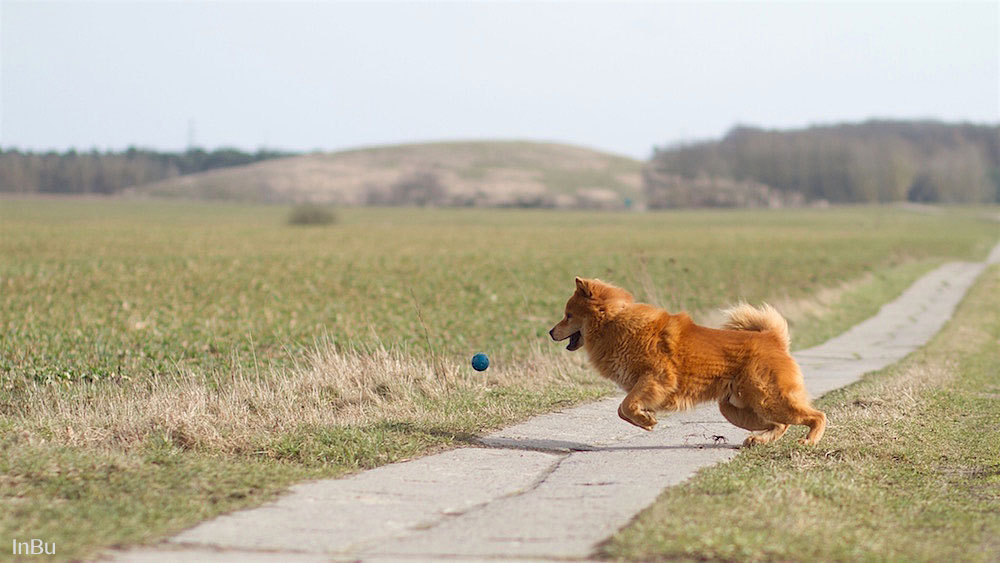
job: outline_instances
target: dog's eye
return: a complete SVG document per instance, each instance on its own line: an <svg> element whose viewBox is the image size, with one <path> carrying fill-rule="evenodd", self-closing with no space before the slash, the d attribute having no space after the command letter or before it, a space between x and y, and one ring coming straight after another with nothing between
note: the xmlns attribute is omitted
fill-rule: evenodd
<svg viewBox="0 0 1000 563"><path fill-rule="evenodd" d="M570 313L566 313L566 319L568 320L572 318L572 315Z"/></svg>

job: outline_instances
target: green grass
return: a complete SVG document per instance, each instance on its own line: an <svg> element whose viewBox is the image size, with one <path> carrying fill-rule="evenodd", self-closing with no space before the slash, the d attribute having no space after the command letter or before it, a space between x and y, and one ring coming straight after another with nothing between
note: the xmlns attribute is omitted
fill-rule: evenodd
<svg viewBox="0 0 1000 563"><path fill-rule="evenodd" d="M708 211L640 214L524 211L343 209L336 224L316 230L287 226L288 207L125 201L4 199L0 205L0 541L30 536L56 542L60 558L85 557L106 546L142 542L168 535L211 515L262 502L298 479L339 475L460 444L477 434L547 410L602 396L610 388L544 334L559 317L576 275L598 277L630 287L639 298L677 309L705 311L739 300L810 301L821 289L844 287L820 309L792 320L796 346L818 341L866 317L928 269L946 259L981 259L997 238L996 225L965 214L921 215L887 208L775 211ZM334 385L302 398L303 406L330 413L325 423L294 424L237 441L187 434L183 425L141 410L152 388L169 391L175 381L213 397L231 391L234 380L250 378L266 389L301 376L315 348L367 352L381 346L401 352L411 368L454 375L396 396L365 398L355 419L338 419L344 390ZM101 426L101 399L129 396L148 424L138 442L78 438L84 432L115 433L115 425ZM82 419L70 408L58 419L47 418L38 397L48 397L97 415ZM485 376L471 375L467 362L474 351L489 352L493 364ZM248 398L248 417L263 404ZM395 390L361 386L377 395ZM218 421L193 419L210 427Z"/></svg>
<svg viewBox="0 0 1000 563"><path fill-rule="evenodd" d="M817 403L827 411L831 425L818 447L799 446L792 439L742 452L732 462L704 470L685 484L667 490L656 503L604 546L603 556L628 560L689 560L872 561L995 561L1000 549L1000 434L996 430L1000 425L1000 358L997 354L1000 332L1000 267L994 267L976 285L947 326L925 349L853 386L829 394Z"/></svg>
<svg viewBox="0 0 1000 563"><path fill-rule="evenodd" d="M599 277L631 288L640 299L653 300L672 309L707 310L742 298L753 300L808 296L819 289L919 260L929 267L945 258L981 259L997 232L994 223L927 216L889 209L695 212L646 214L464 210L342 210L339 224L327 229L297 229L284 224L288 208L148 202L3 200L0 204L0 327L0 378L73 381L197 368L208 372L290 361L323 336L343 347L382 344L462 362L475 351L487 351L496 362L517 362L529 343L540 342L559 315L575 275Z"/></svg>
<svg viewBox="0 0 1000 563"><path fill-rule="evenodd" d="M842 290L830 292L830 303L820 303L817 307L808 308L791 317L789 323L792 336L792 350L798 350L817 345L843 332L861 320L875 315L881 306L898 296L901 291L919 277L932 269L938 261L923 259L874 270L870 277L865 277L853 283L848 283ZM786 316L791 312L786 306ZM808 306L813 304L806 299Z"/></svg>
<svg viewBox="0 0 1000 563"><path fill-rule="evenodd" d="M0 561L11 557L11 540L27 541L35 537L56 545L57 559L66 560L92 554L95 548L124 542L131 543L146 541L169 531L178 531L196 521L213 516L221 510L231 510L259 502L298 480L319 475L319 471L293 464L270 461L229 460L200 455L185 455L168 445L152 445L143 452L128 454L90 451L42 444L28 445L11 444L8 439L0 443L0 531L6 547L0 553Z"/></svg>

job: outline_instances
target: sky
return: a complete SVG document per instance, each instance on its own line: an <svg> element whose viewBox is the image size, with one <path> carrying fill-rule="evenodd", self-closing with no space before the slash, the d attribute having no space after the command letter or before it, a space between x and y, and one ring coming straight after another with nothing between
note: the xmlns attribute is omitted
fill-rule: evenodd
<svg viewBox="0 0 1000 563"><path fill-rule="evenodd" d="M189 146L306 151L435 140L480 139L526 139L568 142L644 159L654 147L719 137L736 124L782 129L873 118L924 119L1000 123L1000 3L686 3L472 2L400 3L177 1L60 2L0 0L0 147L28 150L119 150L131 145L160 150L182 150Z"/></svg>

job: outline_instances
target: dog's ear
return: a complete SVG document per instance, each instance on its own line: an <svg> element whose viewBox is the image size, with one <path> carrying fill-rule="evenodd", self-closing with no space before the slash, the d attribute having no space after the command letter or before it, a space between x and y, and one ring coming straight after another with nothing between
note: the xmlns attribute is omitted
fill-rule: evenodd
<svg viewBox="0 0 1000 563"><path fill-rule="evenodd" d="M576 277L575 280L577 291L582 296L587 298L591 298L593 293L590 285L589 280L583 279L579 277Z"/></svg>

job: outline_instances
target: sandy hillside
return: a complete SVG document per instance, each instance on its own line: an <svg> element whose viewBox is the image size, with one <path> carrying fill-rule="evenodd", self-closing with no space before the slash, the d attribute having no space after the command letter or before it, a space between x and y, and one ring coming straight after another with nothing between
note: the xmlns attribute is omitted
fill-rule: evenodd
<svg viewBox="0 0 1000 563"><path fill-rule="evenodd" d="M639 201L641 192L641 162L630 158L575 146L552 143L509 141L476 141L402 145L360 149L334 153L316 153L178 177L133 188L134 194L185 198L283 202L314 201L349 205L407 203L414 204L501 206L621 207L627 199Z"/></svg>

